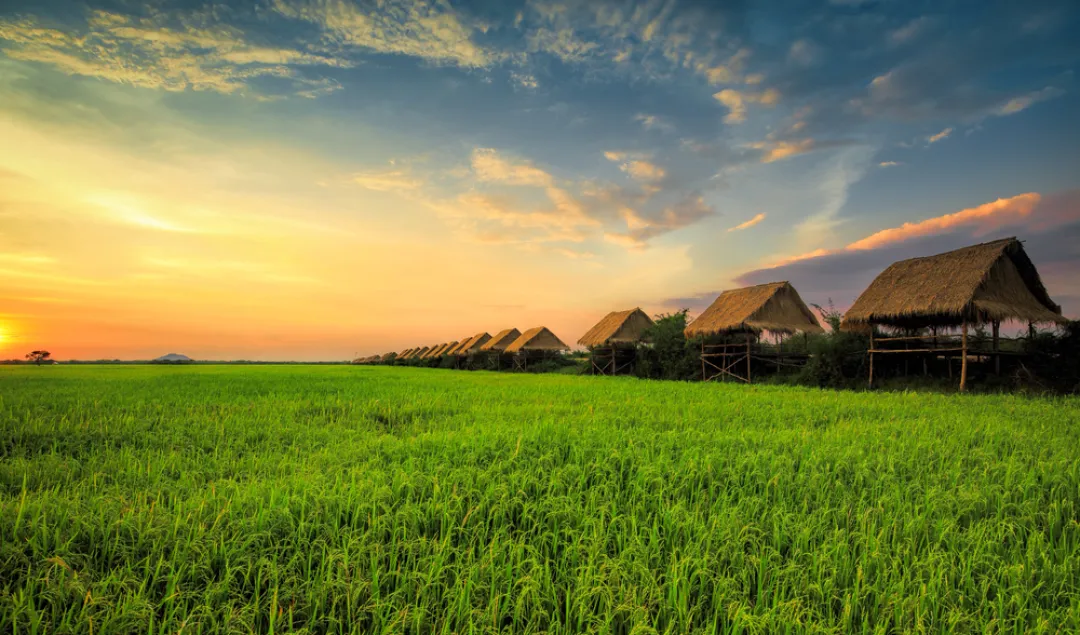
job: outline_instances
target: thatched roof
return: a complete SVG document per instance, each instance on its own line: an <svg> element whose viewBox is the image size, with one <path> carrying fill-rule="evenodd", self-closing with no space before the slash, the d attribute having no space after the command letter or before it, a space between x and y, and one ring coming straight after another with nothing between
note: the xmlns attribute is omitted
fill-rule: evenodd
<svg viewBox="0 0 1080 635"><path fill-rule="evenodd" d="M396 359L396 353L392 352L388 352L381 356L380 361L387 362Z"/></svg>
<svg viewBox="0 0 1080 635"><path fill-rule="evenodd" d="M927 257L915 258L894 263L879 275L845 314L843 328L856 328L870 324L915 328L929 326L956 326L965 321L972 323L1013 320L1041 323L1062 323L1061 308L1050 299L1035 267L1016 238L1007 238Z"/></svg>
<svg viewBox="0 0 1080 635"><path fill-rule="evenodd" d="M522 334L507 347L504 352L512 354L524 351L562 351L569 350L569 347L545 327L535 327Z"/></svg>
<svg viewBox="0 0 1080 635"><path fill-rule="evenodd" d="M420 359L430 351L432 347L424 346L418 349L414 354L410 356L410 359Z"/></svg>
<svg viewBox="0 0 1080 635"><path fill-rule="evenodd" d="M623 344L633 344L642 341L645 331L654 324L653 320L639 308L627 310L611 312L579 339L577 344L588 347Z"/></svg>
<svg viewBox="0 0 1080 635"><path fill-rule="evenodd" d="M480 351L494 351L499 352L503 351L522 334L515 328L510 328L499 332L479 348Z"/></svg>
<svg viewBox="0 0 1080 635"><path fill-rule="evenodd" d="M450 351L457 347L460 342L456 340L446 344L438 353L439 356L448 355Z"/></svg>
<svg viewBox="0 0 1080 635"><path fill-rule="evenodd" d="M446 355L456 355L461 346L465 344L469 338L467 337L454 343L443 353Z"/></svg>
<svg viewBox="0 0 1080 635"><path fill-rule="evenodd" d="M758 333L764 330L786 333L801 332L817 333L824 332L816 318L790 283L783 281L724 291L714 302L685 329L687 337L704 336L730 332L751 331Z"/></svg>
<svg viewBox="0 0 1080 635"><path fill-rule="evenodd" d="M491 336L484 331L464 340L456 349L454 354L459 355L467 355L480 349L481 346L491 340Z"/></svg>
<svg viewBox="0 0 1080 635"><path fill-rule="evenodd" d="M444 343L435 346L422 358L426 359L430 359L435 358L441 355L444 350L449 347L449 343Z"/></svg>

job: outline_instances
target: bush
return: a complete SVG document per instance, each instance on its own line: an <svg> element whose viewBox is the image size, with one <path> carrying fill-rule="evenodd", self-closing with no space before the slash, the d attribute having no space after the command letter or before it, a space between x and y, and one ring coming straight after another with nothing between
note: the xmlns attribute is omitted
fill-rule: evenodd
<svg viewBox="0 0 1080 635"><path fill-rule="evenodd" d="M700 378L700 354L693 341L688 341L685 335L685 330L688 320L688 310L684 309L674 313L657 315L653 326L646 331L645 337L649 344L640 348L635 365L635 375L642 378L681 380L691 380Z"/></svg>

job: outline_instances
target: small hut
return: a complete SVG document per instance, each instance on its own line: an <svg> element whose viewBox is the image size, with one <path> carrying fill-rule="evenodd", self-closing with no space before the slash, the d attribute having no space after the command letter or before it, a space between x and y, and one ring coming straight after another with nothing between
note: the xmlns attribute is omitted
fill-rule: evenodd
<svg viewBox="0 0 1080 635"><path fill-rule="evenodd" d="M409 360L417 360L422 359L427 353L431 351L432 347L428 346L422 346L414 353L410 356Z"/></svg>
<svg viewBox="0 0 1080 635"><path fill-rule="evenodd" d="M869 331L869 384L873 385L875 353L916 353L924 357L945 355L951 375L952 365L949 359L958 353L961 361L959 390L966 388L970 351L969 328L989 323L992 327L991 350L985 351L994 361L995 371L1000 372L1001 354L999 329L1002 321L1019 321L1033 325L1039 323L1065 323L1060 307L1051 300L1034 265L1017 239L1010 237L932 256L915 258L894 263L879 275L845 314L841 329ZM875 327L891 327L899 333L875 339ZM960 329L960 342L948 336L948 329Z"/></svg>
<svg viewBox="0 0 1080 635"><path fill-rule="evenodd" d="M478 351L482 346L492 339L490 334L486 332L481 332L465 340L457 349L455 354L463 356L467 356Z"/></svg>
<svg viewBox="0 0 1080 635"><path fill-rule="evenodd" d="M426 354L421 359L433 359L439 357L442 353L442 351L449 347L449 343L443 343L435 346Z"/></svg>
<svg viewBox="0 0 1080 635"><path fill-rule="evenodd" d="M643 341L645 333L655 322L639 308L611 312L595 325L578 340L578 344L589 349L592 374L614 375L629 367L634 361L638 344Z"/></svg>
<svg viewBox="0 0 1080 635"><path fill-rule="evenodd" d="M701 338L702 380L731 377L750 384L752 377L751 364L754 357L771 363L778 368L783 365L797 365L799 357L784 354L780 339L775 352L763 350L759 345L762 333L766 331L782 336L797 333L823 333L822 328L813 314L790 283L782 281L725 291L700 315L685 328L687 338Z"/></svg>
<svg viewBox="0 0 1080 635"><path fill-rule="evenodd" d="M481 367L496 370L501 370L503 357L506 348L516 340L521 334L517 328L510 328L499 332L476 350L474 362Z"/></svg>
<svg viewBox="0 0 1080 635"><path fill-rule="evenodd" d="M530 329L523 333L503 350L504 354L513 356L514 370L527 370L527 365L529 361L548 358L571 349L548 329L542 326Z"/></svg>

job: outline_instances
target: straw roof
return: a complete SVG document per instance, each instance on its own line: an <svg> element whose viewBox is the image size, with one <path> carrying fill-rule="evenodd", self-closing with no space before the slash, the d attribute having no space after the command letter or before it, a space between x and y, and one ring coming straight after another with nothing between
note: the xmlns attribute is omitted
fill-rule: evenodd
<svg viewBox="0 0 1080 635"><path fill-rule="evenodd" d="M687 337L704 336L732 332L751 331L758 333L764 330L786 333L801 332L817 333L824 332L816 318L790 283L783 281L724 291L714 302L685 329Z"/></svg>
<svg viewBox="0 0 1080 635"><path fill-rule="evenodd" d="M415 352L410 356L410 359L420 359L430 351L432 347L424 346L421 347Z"/></svg>
<svg viewBox="0 0 1080 635"><path fill-rule="evenodd" d="M469 338L467 337L456 342L445 351L444 354L449 355L456 355L461 346L465 344Z"/></svg>
<svg viewBox="0 0 1080 635"><path fill-rule="evenodd" d="M577 344L588 347L623 344L634 344L642 340L646 330L654 324L653 320L639 308L611 312L579 339Z"/></svg>
<svg viewBox="0 0 1080 635"><path fill-rule="evenodd" d="M502 352L522 334L516 328L512 328L501 331L485 343L479 347L479 351L491 351Z"/></svg>
<svg viewBox="0 0 1080 635"><path fill-rule="evenodd" d="M448 355L451 350L455 349L458 345L459 341L455 340L444 345L443 349L438 352L438 356Z"/></svg>
<svg viewBox="0 0 1080 635"><path fill-rule="evenodd" d="M506 347L505 352L512 354L525 351L562 351L569 350L569 347L545 327L536 327L528 330Z"/></svg>
<svg viewBox="0 0 1080 635"><path fill-rule="evenodd" d="M431 359L439 356L444 349L448 347L448 343L443 343L435 346L425 354L422 358L425 359Z"/></svg>
<svg viewBox="0 0 1080 635"><path fill-rule="evenodd" d="M454 354L459 355L467 355L480 349L480 347L492 339L490 335L485 332L481 332L463 341L456 349Z"/></svg>
<svg viewBox="0 0 1080 635"><path fill-rule="evenodd" d="M1061 308L1050 299L1035 267L1016 238L1011 237L927 257L915 258L894 263L879 275L846 313L842 328L857 328L871 323L913 328L931 325L954 326L966 321L970 323L1012 320L1041 323L1064 323Z"/></svg>

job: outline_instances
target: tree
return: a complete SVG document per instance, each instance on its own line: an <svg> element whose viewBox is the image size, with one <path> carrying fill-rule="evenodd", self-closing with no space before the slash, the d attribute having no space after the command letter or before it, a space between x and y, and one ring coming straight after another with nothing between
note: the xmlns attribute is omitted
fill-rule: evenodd
<svg viewBox="0 0 1080 635"><path fill-rule="evenodd" d="M692 342L688 342L684 332L688 322L688 309L683 309L677 312L655 316L655 323L645 332L645 338L650 344L639 351L637 370L637 376L662 379L687 380L698 378L700 372L699 368L700 358Z"/></svg>
<svg viewBox="0 0 1080 635"><path fill-rule="evenodd" d="M45 361L48 361L51 355L50 351L38 350L25 355L26 359L38 365Z"/></svg>

